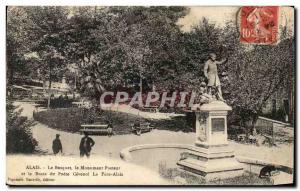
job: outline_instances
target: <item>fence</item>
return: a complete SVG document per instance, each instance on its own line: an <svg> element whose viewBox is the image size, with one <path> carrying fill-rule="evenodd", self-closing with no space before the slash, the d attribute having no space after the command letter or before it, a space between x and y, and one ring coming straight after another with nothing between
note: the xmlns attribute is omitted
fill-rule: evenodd
<svg viewBox="0 0 300 191"><path fill-rule="evenodd" d="M259 117L255 125L255 130L256 128L257 133L262 135L269 139L270 139L272 145L275 144L274 129L277 127L285 127L290 126L290 124L275 120L259 116Z"/></svg>

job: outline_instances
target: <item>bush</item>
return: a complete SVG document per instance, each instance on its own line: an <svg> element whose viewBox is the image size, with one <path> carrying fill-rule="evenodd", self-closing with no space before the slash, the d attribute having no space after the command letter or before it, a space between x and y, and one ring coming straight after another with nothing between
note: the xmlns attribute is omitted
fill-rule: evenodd
<svg viewBox="0 0 300 191"><path fill-rule="evenodd" d="M15 111L16 107L13 106L11 101L7 101L7 114L6 129L7 127L6 136L6 152L9 153L34 153L37 145L37 141L32 137L31 129L29 128L33 125L33 121L29 121L26 117L22 117L20 116L21 110L17 111Z"/></svg>
<svg viewBox="0 0 300 191"><path fill-rule="evenodd" d="M113 129L116 134L126 134L131 133L131 124L139 121L143 123L148 121L138 116L125 113L110 111L101 111L96 109L74 108L61 108L59 109L53 109L39 112L34 115L34 118L38 121L53 128L69 132L77 132L81 129L81 124L84 124L98 122L105 124L110 123L113 125Z"/></svg>
<svg viewBox="0 0 300 191"><path fill-rule="evenodd" d="M52 98L50 102L50 107L51 109L60 108L67 108L72 107L72 102L75 100L71 99L67 99L59 97L60 98ZM47 107L48 103L48 99L44 99L41 103L42 108L43 107Z"/></svg>
<svg viewBox="0 0 300 191"><path fill-rule="evenodd" d="M175 131L192 132L195 132L195 120L193 117L195 116L186 115L188 116L180 116L172 117L171 119L157 120L152 120L152 122L151 124L157 128L157 129Z"/></svg>
<svg viewBox="0 0 300 191"><path fill-rule="evenodd" d="M81 123L83 119L82 112L80 109L76 108L64 108L62 109L52 109L44 111L39 112L34 114L34 119L48 126L53 128L58 129L65 131L75 132L79 131Z"/></svg>
<svg viewBox="0 0 300 191"><path fill-rule="evenodd" d="M138 122L142 123L149 122L153 126L159 129L175 131L191 132L195 130L194 126L195 120L193 115L173 117L172 119L164 120L150 120L140 117L136 115L126 113L113 111L102 111L95 108L91 109L79 108L60 108L58 109L53 109L39 112L34 115L34 119L52 128L58 129L63 131L72 132L79 132L82 124L89 124L97 122L105 124L110 123L113 125L113 129L116 134L130 134L132 130L131 129L131 124Z"/></svg>

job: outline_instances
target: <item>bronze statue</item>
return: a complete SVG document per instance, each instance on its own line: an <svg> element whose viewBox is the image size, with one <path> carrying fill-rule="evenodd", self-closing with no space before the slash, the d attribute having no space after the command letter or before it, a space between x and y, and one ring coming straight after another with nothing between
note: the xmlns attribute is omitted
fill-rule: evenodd
<svg viewBox="0 0 300 191"><path fill-rule="evenodd" d="M222 96L221 85L218 75L217 65L219 64L223 64L226 60L226 59L219 61L216 60L216 55L215 53L211 53L210 55L210 59L206 61L204 68L204 74L205 76L208 80L207 88L209 96L210 95L212 95L212 88L215 88L216 90L216 95L215 93L217 100L225 101L224 100Z"/></svg>

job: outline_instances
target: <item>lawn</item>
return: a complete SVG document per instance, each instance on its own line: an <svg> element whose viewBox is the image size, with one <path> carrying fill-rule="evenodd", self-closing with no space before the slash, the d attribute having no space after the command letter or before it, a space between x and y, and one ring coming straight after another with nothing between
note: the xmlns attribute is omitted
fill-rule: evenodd
<svg viewBox="0 0 300 191"><path fill-rule="evenodd" d="M57 129L68 132L79 132L81 124L88 124L98 122L105 124L111 122L113 126L114 131L116 135L129 134L131 133L131 124L138 122L150 122L151 126L155 127L156 129L176 131L190 132L194 131L193 124L193 120L190 119L190 116L178 116L171 119L165 119L161 120L155 119L146 119L132 114L121 112L113 111L109 111L101 110L103 111L98 111L91 109L90 110L81 108L62 108L58 109L53 109L39 112L34 115L34 119L52 128Z"/></svg>

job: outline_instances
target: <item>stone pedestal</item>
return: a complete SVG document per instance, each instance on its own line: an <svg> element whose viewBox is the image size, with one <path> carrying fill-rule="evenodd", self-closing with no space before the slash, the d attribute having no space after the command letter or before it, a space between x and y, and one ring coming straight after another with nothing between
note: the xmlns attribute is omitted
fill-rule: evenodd
<svg viewBox="0 0 300 191"><path fill-rule="evenodd" d="M180 168L184 170L201 176L208 180L215 179L219 179L228 178L236 176L240 176L243 172L243 168L234 157L234 151L229 147L227 139L227 113L232 108L225 103L221 101L214 101L208 104L204 104L199 107L192 108L196 115L196 138L194 147L188 151L188 156L184 159L177 162L177 164Z"/></svg>

